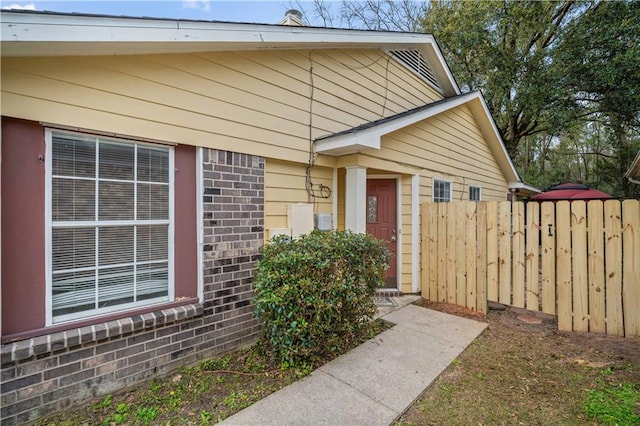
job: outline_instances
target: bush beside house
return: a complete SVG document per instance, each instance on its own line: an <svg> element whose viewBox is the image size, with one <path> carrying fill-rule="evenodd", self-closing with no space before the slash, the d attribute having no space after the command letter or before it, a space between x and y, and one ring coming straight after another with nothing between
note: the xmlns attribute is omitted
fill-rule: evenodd
<svg viewBox="0 0 640 426"><path fill-rule="evenodd" d="M367 234L357 234L347 231L337 231L326 233L316 231L295 240L282 236L274 238L264 249L264 256L259 262L255 283L256 299L256 315L262 323L264 331L263 341L276 360L285 365L307 364L339 350L348 338L364 328L377 310L372 298L375 290L383 284L389 261L389 252L385 244Z"/></svg>

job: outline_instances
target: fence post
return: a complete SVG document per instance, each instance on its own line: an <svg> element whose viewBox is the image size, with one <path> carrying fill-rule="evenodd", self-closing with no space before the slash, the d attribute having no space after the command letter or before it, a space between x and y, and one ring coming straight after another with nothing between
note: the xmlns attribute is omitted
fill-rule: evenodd
<svg viewBox="0 0 640 426"><path fill-rule="evenodd" d="M623 247L623 263L624 267L623 276L623 299L625 336L640 336L640 309L638 305L640 301L640 200L626 200L622 202L622 217L623 229L622 233Z"/></svg>

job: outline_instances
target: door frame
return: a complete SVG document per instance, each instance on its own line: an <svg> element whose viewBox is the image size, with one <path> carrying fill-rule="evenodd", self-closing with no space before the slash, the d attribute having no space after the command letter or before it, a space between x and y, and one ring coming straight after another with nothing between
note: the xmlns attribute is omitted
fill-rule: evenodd
<svg viewBox="0 0 640 426"><path fill-rule="evenodd" d="M367 174L366 179L396 179L396 228L397 232L396 249L396 288L398 291L402 291L402 219L402 176L398 174ZM366 187L365 192L366 194Z"/></svg>

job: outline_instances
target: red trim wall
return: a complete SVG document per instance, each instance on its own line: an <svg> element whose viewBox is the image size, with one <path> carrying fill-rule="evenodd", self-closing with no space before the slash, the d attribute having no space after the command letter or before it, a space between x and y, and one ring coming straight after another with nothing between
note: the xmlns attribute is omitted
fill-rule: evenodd
<svg viewBox="0 0 640 426"><path fill-rule="evenodd" d="M11 334L21 331L43 327L45 323L45 202L44 198L45 188L45 144L44 129L39 123L35 122L2 117L1 211L2 259L2 335Z"/></svg>
<svg viewBox="0 0 640 426"><path fill-rule="evenodd" d="M104 321L104 317L94 321L87 319L76 322L45 328L45 302L46 298L45 267L45 164L43 160L45 153L45 129L37 122L2 117L1 211L2 259L2 340L20 335L41 335L56 331ZM197 297L197 245L196 148L188 146L178 146L175 150L175 249L175 299ZM135 310L136 314L158 310L157 305L148 308ZM114 313L113 317L124 318L132 313Z"/></svg>
<svg viewBox="0 0 640 426"><path fill-rule="evenodd" d="M175 297L197 297L197 270L198 266L197 249L197 216L196 183L196 147L182 145L175 148L175 166L176 170L175 179L175 227L174 231L175 251L174 257L175 275Z"/></svg>

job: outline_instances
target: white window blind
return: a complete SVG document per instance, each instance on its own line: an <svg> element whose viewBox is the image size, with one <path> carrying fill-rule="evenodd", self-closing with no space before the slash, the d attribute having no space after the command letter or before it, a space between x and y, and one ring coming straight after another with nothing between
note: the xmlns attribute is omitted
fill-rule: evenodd
<svg viewBox="0 0 640 426"><path fill-rule="evenodd" d="M166 301L172 296L172 262L170 250L172 242L172 217L173 180L171 175L174 151L170 148L56 131L49 133L50 171L50 268L49 279L51 322L56 323Z"/></svg>
<svg viewBox="0 0 640 426"><path fill-rule="evenodd" d="M433 179L433 202L450 202L452 198L451 182L437 179Z"/></svg>
<svg viewBox="0 0 640 426"><path fill-rule="evenodd" d="M470 186L469 189L469 200L472 201L480 201L481 199L481 187L477 186Z"/></svg>

